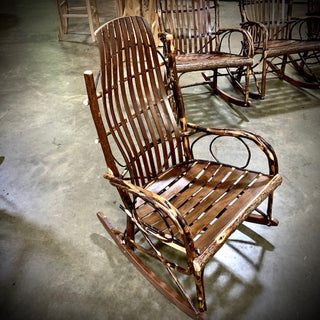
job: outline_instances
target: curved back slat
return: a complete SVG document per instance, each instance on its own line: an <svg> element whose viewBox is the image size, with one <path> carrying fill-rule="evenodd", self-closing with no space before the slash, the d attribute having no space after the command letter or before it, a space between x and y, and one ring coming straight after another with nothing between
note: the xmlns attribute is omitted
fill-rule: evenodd
<svg viewBox="0 0 320 320"><path fill-rule="evenodd" d="M270 40L281 39L287 37L288 33L288 26L286 22L290 21L292 14L292 0L239 0L242 17L246 21L255 21L260 22L266 26L268 30Z"/></svg>
<svg viewBox="0 0 320 320"><path fill-rule="evenodd" d="M158 13L160 16L161 29L173 35L175 48L179 54L196 52L203 53L211 52L215 49L212 47L212 42L211 9L216 6L211 4L209 0L157 0ZM214 30L216 30L218 26L218 20L216 20Z"/></svg>
<svg viewBox="0 0 320 320"><path fill-rule="evenodd" d="M183 147L177 121L172 111L172 100L168 95L163 80L153 36L149 27L143 17L124 17L110 21L96 31L96 35L100 53L101 73L102 97L107 131L111 134L120 152L124 164L130 175L131 181L138 185L143 185L166 169L184 159Z"/></svg>

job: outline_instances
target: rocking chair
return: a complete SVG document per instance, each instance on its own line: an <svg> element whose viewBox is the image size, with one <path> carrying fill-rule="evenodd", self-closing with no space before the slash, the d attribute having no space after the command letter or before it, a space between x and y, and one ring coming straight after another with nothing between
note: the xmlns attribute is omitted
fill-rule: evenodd
<svg viewBox="0 0 320 320"><path fill-rule="evenodd" d="M173 42L168 35L168 72L169 84L164 82L162 68L150 28L143 17L120 17L105 24L95 31L100 54L101 93L97 93L92 71L86 71L84 75L91 112L108 169L104 177L118 190L123 204L121 208L126 215L127 224L124 231L117 230L103 213L99 212L98 216L105 228L124 254L155 287L184 312L194 319L204 319L206 307L203 278L204 267L235 230L245 221L277 226L277 220L272 218L273 191L281 183L276 156L271 146L262 138L250 132L236 129L204 128L187 122L182 98L176 74ZM209 148L221 137L234 139L246 145L249 154L247 163L242 168L218 162L213 152L212 161L195 158L192 153L205 137L213 138ZM269 173L247 170L251 153L247 142L252 143L266 160ZM177 290L161 279L143 261L141 254L160 262L170 275ZM197 294L196 302L183 286L179 273L193 277ZM266 198L266 214L257 208ZM174 259L179 255L182 261L179 265Z"/></svg>
<svg viewBox="0 0 320 320"><path fill-rule="evenodd" d="M320 17L310 16L302 18L292 18L293 0L239 0L239 4L242 21L241 26L250 32L253 38L254 44L254 52L255 58L259 56L258 63L252 67L252 72L255 78L258 90L257 94L260 99L264 98L266 90L266 78L268 72L273 72L278 78L286 81L295 86L313 89L320 89L320 80L314 71L312 67L320 64ZM259 86L256 76L261 72L261 83ZM262 61L261 71L256 71L259 66ZM286 72L290 65L291 72Z"/></svg>
<svg viewBox="0 0 320 320"><path fill-rule="evenodd" d="M233 28L223 29L219 27L219 1L199 0L157 0L157 9L159 20L160 32L159 36L164 45L164 55L167 56L168 46L166 42L166 34L173 35L175 50L176 48L176 64L177 72L181 75L189 72L200 71L213 71L213 75L209 76L202 72L205 82L190 84L193 85L206 84L210 85L212 91L226 101L241 106L249 106L249 82L250 68L253 64L253 45L251 37L246 31L240 28ZM224 76L228 76L234 86L239 92L242 97L241 99L232 95L229 95L218 86L218 75ZM244 81L240 80L244 77Z"/></svg>

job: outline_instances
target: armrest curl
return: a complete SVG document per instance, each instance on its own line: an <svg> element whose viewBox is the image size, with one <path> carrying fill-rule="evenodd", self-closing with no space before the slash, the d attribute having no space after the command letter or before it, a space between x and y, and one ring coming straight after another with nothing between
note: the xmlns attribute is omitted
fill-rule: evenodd
<svg viewBox="0 0 320 320"><path fill-rule="evenodd" d="M127 212L127 213L142 232L153 236L160 240L160 241L168 243L173 242L174 238L174 234L177 230L181 235L186 249L194 250L193 244L191 240L189 228L184 218L180 214L178 210L166 199L150 191L122 179L116 177L111 173L107 172L104 176L114 186L120 191L133 196L131 212ZM167 228L167 232L162 232L143 222L137 214L134 206L134 202L140 199L142 200L141 205L143 202L154 208L161 217ZM175 228L175 232L173 232L172 227L168 222L168 219L172 221Z"/></svg>
<svg viewBox="0 0 320 320"><path fill-rule="evenodd" d="M220 51L225 41L227 42L227 46L229 53L233 53L233 50L231 46L231 38L233 34L239 33L242 35L241 44L242 42L241 55L248 57L253 57L254 48L253 47L253 42L252 38L250 34L247 30L240 28L220 28L218 34L220 38L217 48Z"/></svg>
<svg viewBox="0 0 320 320"><path fill-rule="evenodd" d="M267 27L263 24L259 22L253 21L249 21L247 22L241 23L241 27L246 30L251 34L253 40L254 46L254 50L257 51L261 51L263 52L267 50L268 44L268 39L269 35Z"/></svg>
<svg viewBox="0 0 320 320"><path fill-rule="evenodd" d="M200 132L204 133L204 136L208 135L225 136L229 136L234 137L241 140L245 144L248 151L250 153L248 146L240 139L247 139L255 143L263 152L266 156L268 161L269 167L269 175L276 175L278 172L278 162L276 154L271 145L264 139L260 136L246 130L237 129L215 128L206 128L193 124L189 123L186 125L194 130L194 134ZM250 158L249 158L245 167L249 164Z"/></svg>

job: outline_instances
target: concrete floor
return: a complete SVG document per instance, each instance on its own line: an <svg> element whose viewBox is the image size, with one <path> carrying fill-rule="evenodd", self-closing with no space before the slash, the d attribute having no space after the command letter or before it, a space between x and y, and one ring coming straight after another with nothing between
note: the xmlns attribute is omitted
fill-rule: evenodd
<svg viewBox="0 0 320 320"><path fill-rule="evenodd" d="M126 259L103 229L94 213L103 210L117 227L123 225L124 217L118 208L119 200L116 193L102 177L105 167L99 145L94 144L96 135L88 108L83 105L85 90L82 74L85 69L98 70L97 48L92 44L86 24L79 34L76 27L61 42L57 41L57 13L54 1L2 0L0 6L0 223L0 319L120 319L189 319L172 305L146 281ZM210 319L316 319L320 295L319 258L319 210L320 206L319 159L320 92L298 89L271 77L265 101L254 101L251 108L246 109L229 105L212 95L203 87L185 90L184 94L189 120L206 126L246 128L263 136L272 144L278 155L283 184L275 194L274 214L281 221L277 229L246 223L216 255L206 271L206 287ZM220 10L224 21L237 26L237 3L223 2ZM115 17L114 1L98 0L102 22Z"/></svg>

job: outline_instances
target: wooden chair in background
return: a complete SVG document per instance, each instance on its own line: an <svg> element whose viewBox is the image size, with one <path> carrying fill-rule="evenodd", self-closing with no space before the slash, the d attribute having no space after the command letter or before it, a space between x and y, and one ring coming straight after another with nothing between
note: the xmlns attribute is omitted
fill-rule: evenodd
<svg viewBox="0 0 320 320"><path fill-rule="evenodd" d="M209 84L215 94L217 94L226 101L242 106L249 106L249 82L250 68L253 63L253 46L251 37L245 30L238 28L221 29L219 23L219 1L199 0L157 0L157 10L159 18L160 32L160 38L164 44L164 54L167 54L166 34L172 34L176 51L176 64L177 72L181 75L185 73L197 71L213 71L213 76L209 77L203 73L205 81L200 84ZM238 89L241 94L241 98L225 93L218 84L218 75L228 76L234 86ZM192 85L199 84L194 82Z"/></svg>
<svg viewBox="0 0 320 320"><path fill-rule="evenodd" d="M97 7L96 0L85 0L85 5L79 6L69 6L68 0L56 0L58 12L59 22L59 32L58 36L59 42L62 38L62 33L67 34L68 32L69 18L88 18L88 21L92 40L94 43L95 38L93 22L93 18L95 19L95 23L97 28L100 26Z"/></svg>
<svg viewBox="0 0 320 320"><path fill-rule="evenodd" d="M261 84L257 85L259 98L264 98L266 90L266 78L268 72L273 72L279 78L299 87L314 89L320 89L320 80L318 75L314 72L312 67L320 65L319 55L320 49L320 17L315 17L311 16L303 18L298 18L292 17L293 4L293 0L239 0L239 4L242 21L241 26L250 32L253 38L255 58L258 61L252 69L254 75L261 73ZM262 69L257 71L259 65Z"/></svg>
<svg viewBox="0 0 320 320"><path fill-rule="evenodd" d="M308 0L308 8L307 13L308 15L319 16L320 14L320 0Z"/></svg>
<svg viewBox="0 0 320 320"><path fill-rule="evenodd" d="M104 177L118 190L122 203L121 208L126 215L127 224L123 231L117 230L103 213L99 212L98 217L112 238L126 256L149 281L172 302L192 318L201 319L205 316L206 305L203 274L205 266L233 232L245 221L274 225L278 223L272 216L273 191L282 182L279 174L276 154L270 145L261 137L245 130L220 128L205 128L187 122L181 93L177 78L172 38L168 37L168 77L171 81L166 85L163 78L164 65L160 62L151 30L145 19L137 16L116 18L102 26L95 32L100 54L101 90L98 94L91 70L84 73L89 105L108 169ZM220 163L213 152L217 141L224 138L234 140L245 146L247 162L241 167ZM176 290L170 286L144 263L143 255L162 265L176 286ZM266 173L247 169L252 165L251 148L256 148L266 162ZM196 298L192 297L183 286L181 275L193 277L196 289ZM193 156L198 147L208 146L207 154L212 154L212 160L203 160ZM257 208L266 199L266 213ZM228 148L228 153L235 149ZM211 142L206 143L208 137Z"/></svg>

